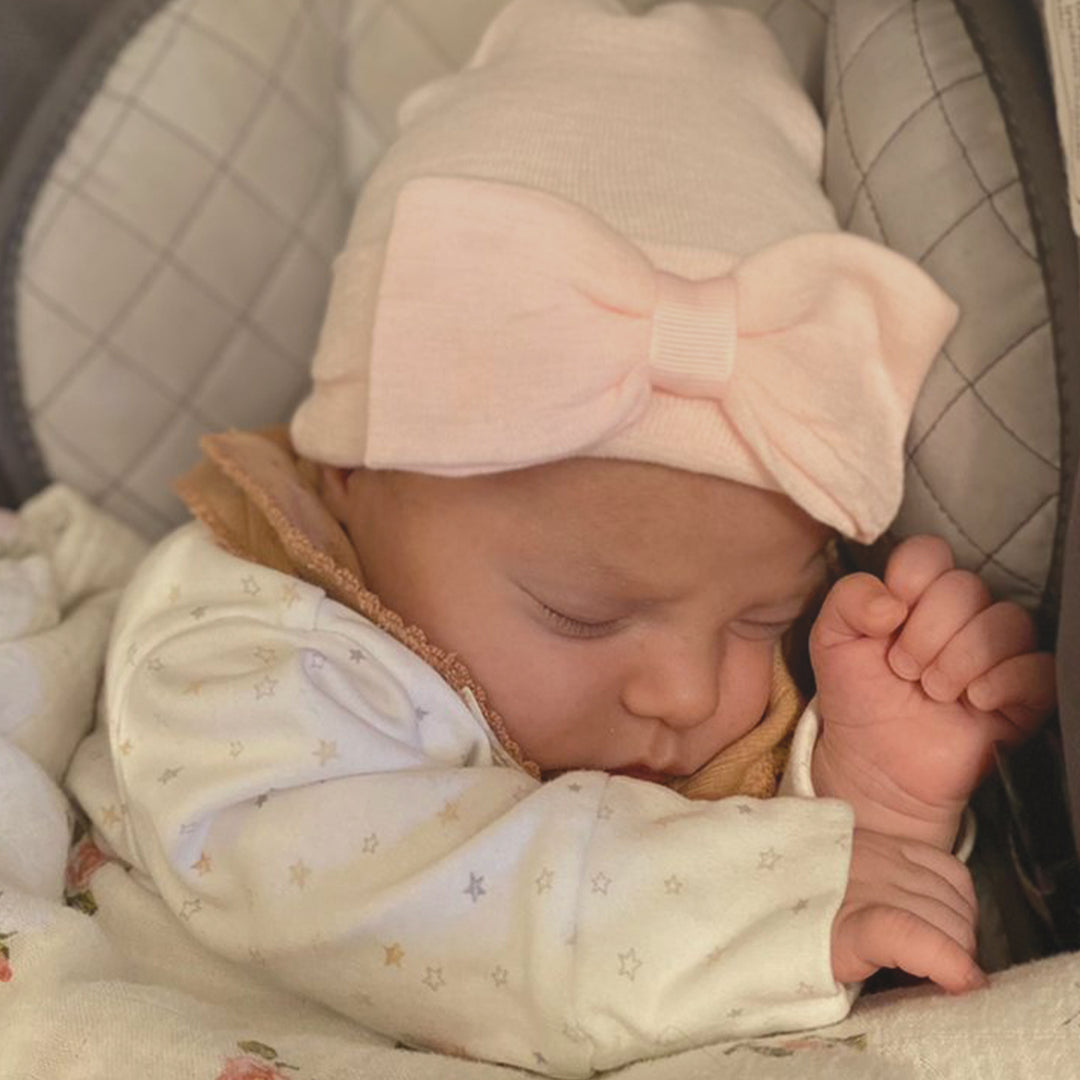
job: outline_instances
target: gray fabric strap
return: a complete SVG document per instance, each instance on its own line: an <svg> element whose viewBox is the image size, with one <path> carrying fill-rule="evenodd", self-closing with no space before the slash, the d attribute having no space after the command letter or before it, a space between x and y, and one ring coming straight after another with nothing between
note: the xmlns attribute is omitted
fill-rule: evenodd
<svg viewBox="0 0 1080 1080"><path fill-rule="evenodd" d="M1065 167L1061 153L1051 79L1039 17L1032 5L1011 0L953 0L996 94L1017 166L1037 246L1050 315L1061 412L1061 467L1060 508L1049 575L1040 616L1044 646L1052 644L1059 602L1063 566L1066 513L1080 455L1080 285L1076 241L1069 218Z"/></svg>

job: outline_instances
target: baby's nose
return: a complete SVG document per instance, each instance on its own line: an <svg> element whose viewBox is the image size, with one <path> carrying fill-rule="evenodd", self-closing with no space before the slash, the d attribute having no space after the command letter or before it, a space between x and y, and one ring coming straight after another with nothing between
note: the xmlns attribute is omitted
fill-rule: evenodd
<svg viewBox="0 0 1080 1080"><path fill-rule="evenodd" d="M715 715L719 702L719 661L714 642L675 637L668 640L651 642L643 651L639 661L628 675L623 688L623 704L632 714L645 718L660 720L674 728L692 728Z"/></svg>

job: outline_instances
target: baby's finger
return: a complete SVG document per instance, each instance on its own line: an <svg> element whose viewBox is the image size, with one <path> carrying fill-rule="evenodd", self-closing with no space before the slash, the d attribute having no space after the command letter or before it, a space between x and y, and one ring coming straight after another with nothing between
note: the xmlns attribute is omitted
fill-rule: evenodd
<svg viewBox="0 0 1080 1080"><path fill-rule="evenodd" d="M968 571L952 569L940 576L925 590L912 610L888 655L889 664L897 675L910 681L918 681L924 671L954 636L979 612L991 605L990 591L978 576Z"/></svg>
<svg viewBox="0 0 1080 1080"><path fill-rule="evenodd" d="M1034 624L1029 614L1015 603L999 602L979 612L950 639L921 675L921 683L928 696L939 702L955 701L974 680L1009 658L1030 652L1036 645Z"/></svg>
<svg viewBox="0 0 1080 1080"><path fill-rule="evenodd" d="M867 573L854 573L841 578L830 590L811 631L811 650L826 649L862 637L885 638L899 626L906 614L906 606L892 595L881 580Z"/></svg>
<svg viewBox="0 0 1080 1080"><path fill-rule="evenodd" d="M910 893L901 889L893 899L896 907L915 915L933 927L946 934L969 955L975 957L977 950L977 939L974 919L960 913L953 907L918 892Z"/></svg>
<svg viewBox="0 0 1080 1080"><path fill-rule="evenodd" d="M1035 731L1042 721L1056 706L1055 660L1052 654L1043 652L1013 656L983 674L967 687L967 698L975 708L987 711L1000 711L1016 729L1015 741L1020 741Z"/></svg>
<svg viewBox="0 0 1080 1080"><path fill-rule="evenodd" d="M859 921L860 956L876 967L899 968L915 976L929 978L948 992L957 994L987 985L987 979L972 956L950 936L911 912L891 907L866 908L850 916Z"/></svg>
<svg viewBox="0 0 1080 1080"><path fill-rule="evenodd" d="M977 913L977 899L971 874L967 866L953 855L927 844L909 842L902 845L901 852L907 860L930 871L951 888L955 899L939 893L940 897L973 922Z"/></svg>
<svg viewBox="0 0 1080 1080"><path fill-rule="evenodd" d="M885 582L891 592L910 606L914 605L931 584L954 566L953 554L947 542L939 536L919 535L904 540L891 554L884 573Z"/></svg>

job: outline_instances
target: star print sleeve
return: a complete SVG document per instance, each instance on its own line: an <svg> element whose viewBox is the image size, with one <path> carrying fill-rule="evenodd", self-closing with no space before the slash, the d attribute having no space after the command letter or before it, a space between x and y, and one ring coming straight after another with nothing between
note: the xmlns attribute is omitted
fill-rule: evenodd
<svg viewBox="0 0 1080 1080"><path fill-rule="evenodd" d="M123 848L153 881L164 901L205 946L404 1042L572 1078L720 1039L821 1025L843 1017L850 998L830 976L830 926L845 889L852 818L839 801L787 798L693 803L659 786L595 772L574 772L542 785L505 762L482 720L419 658L317 590L219 551L192 525L162 545L140 572L121 609L107 673L108 738L123 805L100 829L123 833Z"/></svg>

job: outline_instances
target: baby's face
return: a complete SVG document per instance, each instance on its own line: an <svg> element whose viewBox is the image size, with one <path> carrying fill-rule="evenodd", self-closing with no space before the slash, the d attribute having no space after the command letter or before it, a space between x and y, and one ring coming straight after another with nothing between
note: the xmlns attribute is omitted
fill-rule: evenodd
<svg viewBox="0 0 1080 1080"><path fill-rule="evenodd" d="M434 643L461 656L485 689L525 754L545 771L581 768L669 775L688 775L758 723L768 702L773 654L780 638L823 581L826 530L782 496L707 476L631 462L576 459L507 474L459 479L359 470L327 481L327 499L352 536L370 587L407 621L420 626Z"/></svg>

